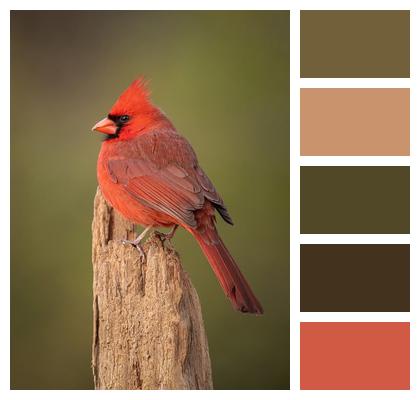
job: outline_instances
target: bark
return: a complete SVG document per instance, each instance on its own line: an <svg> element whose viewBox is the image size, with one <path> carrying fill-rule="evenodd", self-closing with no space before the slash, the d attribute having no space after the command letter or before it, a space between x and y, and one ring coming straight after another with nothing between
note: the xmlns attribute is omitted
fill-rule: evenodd
<svg viewBox="0 0 420 400"><path fill-rule="evenodd" d="M198 296L181 264L179 256L174 250L163 244L157 235L152 235L143 246L147 256L145 262L141 263L139 253L133 246L121 244L121 239L135 237L134 225L127 221L106 203L98 188L94 204L93 239L93 328L92 365L95 389L212 389L211 366L206 335Z"/></svg>

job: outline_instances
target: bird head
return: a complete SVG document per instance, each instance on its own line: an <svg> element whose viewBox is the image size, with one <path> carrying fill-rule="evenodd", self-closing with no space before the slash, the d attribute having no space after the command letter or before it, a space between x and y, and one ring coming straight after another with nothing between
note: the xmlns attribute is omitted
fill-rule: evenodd
<svg viewBox="0 0 420 400"><path fill-rule="evenodd" d="M108 115L93 126L92 130L107 134L107 139L124 138L130 137L134 134L137 134L149 124L156 112L156 108L151 103L149 99L151 93L148 89L146 81L142 76L133 82L120 96L112 107Z"/></svg>

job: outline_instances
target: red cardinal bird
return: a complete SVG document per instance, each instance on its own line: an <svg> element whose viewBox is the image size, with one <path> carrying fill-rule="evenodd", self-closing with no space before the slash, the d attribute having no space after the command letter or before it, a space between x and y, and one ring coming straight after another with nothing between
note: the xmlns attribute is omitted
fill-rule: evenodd
<svg viewBox="0 0 420 400"><path fill-rule="evenodd" d="M96 124L92 129L107 135L101 147L97 167L97 176L102 193L110 204L129 220L146 228L135 241L123 241L134 245L144 255L140 242L150 228L159 226L172 227L172 231L163 237L170 239L179 225L183 227L194 236L208 260L221 286L235 309L245 313L262 314L263 309L240 270L219 236L215 224L215 210L229 225L233 223L221 197L198 163L194 150L185 138L180 135L165 114L150 102L148 89L144 79L140 78L134 81L122 94L111 109L107 117Z"/></svg>

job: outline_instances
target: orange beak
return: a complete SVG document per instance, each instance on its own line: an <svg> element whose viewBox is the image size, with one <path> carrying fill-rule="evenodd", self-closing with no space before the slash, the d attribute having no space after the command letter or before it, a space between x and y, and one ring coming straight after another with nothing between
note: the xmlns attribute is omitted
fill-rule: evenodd
<svg viewBox="0 0 420 400"><path fill-rule="evenodd" d="M97 131L106 134L115 134L117 131L117 126L113 121L108 118L104 118L93 126L92 131Z"/></svg>

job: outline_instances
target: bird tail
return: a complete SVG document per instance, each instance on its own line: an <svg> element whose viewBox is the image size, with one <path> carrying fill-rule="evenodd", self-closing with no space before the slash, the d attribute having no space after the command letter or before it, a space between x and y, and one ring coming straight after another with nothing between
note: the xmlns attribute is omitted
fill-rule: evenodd
<svg viewBox="0 0 420 400"><path fill-rule="evenodd" d="M245 278L241 272L238 266L219 236L214 225L210 225L203 230L197 230L192 232L209 262L222 288L236 310L244 313L259 314L263 314L263 309L260 303L254 294Z"/></svg>

